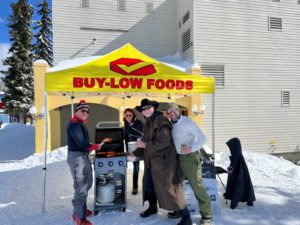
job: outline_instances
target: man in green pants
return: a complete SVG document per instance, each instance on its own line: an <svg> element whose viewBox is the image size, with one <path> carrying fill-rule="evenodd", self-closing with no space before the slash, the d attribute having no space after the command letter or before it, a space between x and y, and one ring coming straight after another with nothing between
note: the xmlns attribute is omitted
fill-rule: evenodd
<svg viewBox="0 0 300 225"><path fill-rule="evenodd" d="M178 156L181 170L183 175L182 180L186 177L194 193L199 205L199 209L201 217L200 225L211 225L212 221L212 211L211 202L204 185L202 181L202 174L201 155L200 150L205 143L206 142L206 138L202 131L195 122L188 118L180 114L179 108L177 104L173 103L169 103L167 112L169 118L172 123L172 135ZM169 212L168 215L169 218L178 218L179 216L177 212Z"/></svg>

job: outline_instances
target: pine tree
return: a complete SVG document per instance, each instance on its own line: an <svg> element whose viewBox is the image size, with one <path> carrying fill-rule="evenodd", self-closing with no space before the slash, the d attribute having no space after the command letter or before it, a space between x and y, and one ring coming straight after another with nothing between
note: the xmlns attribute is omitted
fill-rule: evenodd
<svg viewBox="0 0 300 225"><path fill-rule="evenodd" d="M16 116L18 123L20 116L24 116L24 124L26 121L26 114L28 115L29 108L32 106L34 94L33 93L33 57L31 52L32 48L32 41L33 35L31 29L31 23L33 12L33 7L29 4L27 0L20 0L16 3L11 3L12 13L8 18L8 23L11 45L8 56L2 63L8 67L7 71L1 71L6 76L2 79L5 85L5 96L3 100L5 112L12 116Z"/></svg>
<svg viewBox="0 0 300 225"><path fill-rule="evenodd" d="M46 60L49 65L52 66L53 64L53 57L52 36L52 22L50 17L51 11L46 0L42 2L37 4L38 11L37 12L41 19L37 21L37 25L33 28L39 31L34 36L36 40L36 42L33 49L34 54L34 58L35 60L40 59Z"/></svg>

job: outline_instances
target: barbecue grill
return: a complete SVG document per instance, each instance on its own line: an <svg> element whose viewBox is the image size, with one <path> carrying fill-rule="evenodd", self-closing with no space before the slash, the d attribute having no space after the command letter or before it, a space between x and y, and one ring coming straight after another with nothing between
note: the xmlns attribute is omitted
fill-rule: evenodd
<svg viewBox="0 0 300 225"><path fill-rule="evenodd" d="M122 211L126 211L127 201L127 192L126 188L127 174L127 162L126 155L124 149L124 137L123 128L121 127L119 122L100 122L96 125L95 140L96 143L100 143L104 138L111 138L113 141L103 144L100 151L96 152L94 163L95 176L94 181L94 189L95 193L94 204L94 214L97 215L100 210L112 210L117 209Z"/></svg>

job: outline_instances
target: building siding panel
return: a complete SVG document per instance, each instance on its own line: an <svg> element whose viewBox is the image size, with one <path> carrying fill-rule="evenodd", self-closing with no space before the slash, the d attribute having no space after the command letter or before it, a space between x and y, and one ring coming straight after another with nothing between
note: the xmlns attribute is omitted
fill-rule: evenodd
<svg viewBox="0 0 300 225"><path fill-rule="evenodd" d="M145 13L145 1L131 0L126 0L126 12L117 12L117 0L104 0L100 3L96 0L90 0L89 4L90 8L80 8L80 1L64 0L53 0L54 57L56 62L70 58L80 57L98 54L105 54L130 41L140 50L154 57L172 54L178 51L186 59L191 59L200 65L225 65L225 87L216 89L215 105L216 139L216 151L228 150L224 142L233 137L239 137L245 150L260 152L269 152L274 150L269 143L275 141L276 151L294 151L300 144L300 15L300 6L295 0L287 0L279 2L273 2L269 0L239 0L156 0L152 1L155 10L151 13ZM211 96L203 94L202 99L207 108L203 116L203 128L208 137L208 145L211 146ZM268 31L268 20L269 16L282 18L282 31ZM191 28L191 35L192 47L182 53L182 33ZM289 107L281 107L281 90L290 91L291 103ZM191 17L179 28L178 23L189 9ZM95 37L96 43L90 44Z"/></svg>
<svg viewBox="0 0 300 225"><path fill-rule="evenodd" d="M182 34L190 28L191 30L191 40L193 45L194 39L193 35L194 33L193 29L194 21L194 15L193 0L187 0L183 1L181 0L177 0L177 21L176 19L177 25L177 49L184 59L189 59L193 60L194 54L193 50L195 48L191 47L182 53ZM190 14L190 17L184 24L181 22L183 17L188 10ZM180 28L179 26L179 21L181 24Z"/></svg>
<svg viewBox="0 0 300 225"><path fill-rule="evenodd" d="M145 1L126 0L126 12L121 12L117 11L117 1L112 0L101 1L101 5L97 0L90 0L89 4L90 8L80 8L80 2L68 0L61 1L57 0L53 0L53 22L54 44L54 55L55 63L70 58L82 57L92 55L105 54L129 42L133 44L140 50L154 57L162 56L168 54L174 54L177 50L176 26L176 2L172 0L161 0L153 1L154 11L150 13L145 13ZM96 43L91 44L93 39L96 39Z"/></svg>
<svg viewBox="0 0 300 225"><path fill-rule="evenodd" d="M217 64L225 65L225 88L216 89L215 106L216 140L216 151L227 150L226 141L233 137L239 137L245 150L266 152L273 151L270 147L270 141L275 140L276 151L294 151L300 144L300 90L300 26L300 8L295 1L274 2L270 1L224 1L195 1L195 27L194 42L195 62L202 64ZM211 96L202 96L203 102L207 108L203 118L204 131L209 135L209 143L211 147ZM283 21L283 31L268 31L268 16L280 17ZM281 107L281 90L288 90L291 94L291 105L287 107Z"/></svg>

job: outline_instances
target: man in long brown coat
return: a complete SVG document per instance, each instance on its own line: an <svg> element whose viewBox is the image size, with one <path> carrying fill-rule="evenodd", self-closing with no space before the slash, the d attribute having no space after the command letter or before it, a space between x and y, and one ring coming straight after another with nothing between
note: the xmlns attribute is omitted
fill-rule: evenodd
<svg viewBox="0 0 300 225"><path fill-rule="evenodd" d="M177 159L175 146L174 146L171 134L171 125L168 119L160 112L156 110L159 105L157 101L151 101L147 99L143 99L141 102L141 106L135 107L138 111L142 112L146 120L144 127L143 141L137 141L137 148L144 148L143 155L144 153L144 165L145 165L143 181L143 201L149 201L149 208L141 213L141 217L146 217L157 213L157 201L160 208L173 211L178 211L182 218L178 225L191 225L192 223L189 212L186 207L183 189L180 180L180 171ZM139 154L138 149L135 154Z"/></svg>

